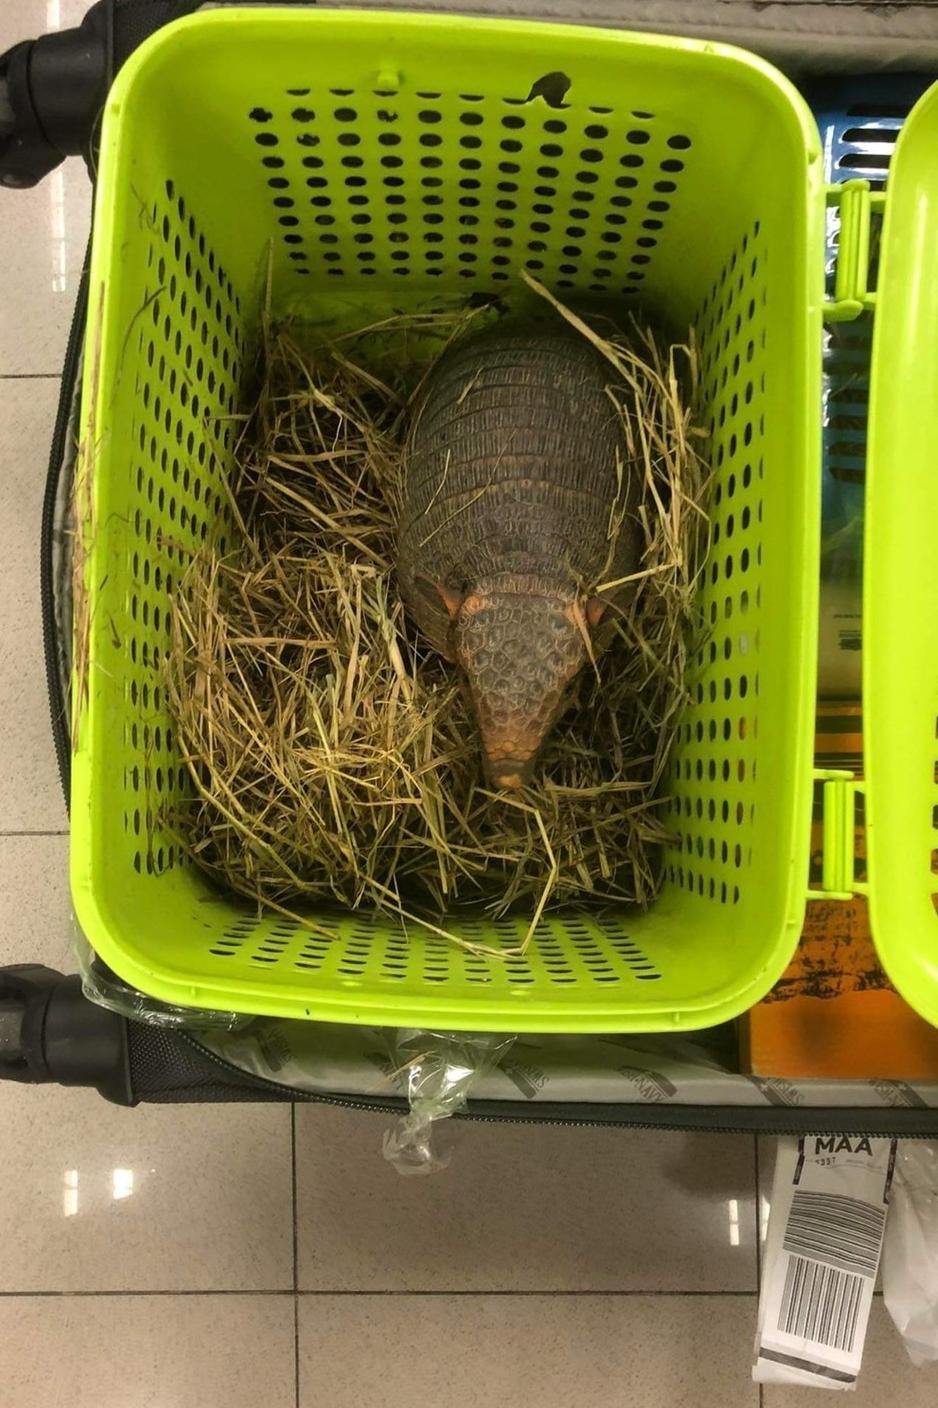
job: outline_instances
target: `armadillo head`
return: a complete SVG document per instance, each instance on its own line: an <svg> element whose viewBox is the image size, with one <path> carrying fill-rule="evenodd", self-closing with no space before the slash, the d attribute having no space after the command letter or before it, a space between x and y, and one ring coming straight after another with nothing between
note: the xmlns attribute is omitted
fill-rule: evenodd
<svg viewBox="0 0 938 1408"><path fill-rule="evenodd" d="M571 588L518 578L475 587L454 603L454 654L467 676L481 734L487 773L494 787L515 789L524 785L543 742L562 709L569 684L590 656L589 632L603 611L596 599L584 603Z"/></svg>

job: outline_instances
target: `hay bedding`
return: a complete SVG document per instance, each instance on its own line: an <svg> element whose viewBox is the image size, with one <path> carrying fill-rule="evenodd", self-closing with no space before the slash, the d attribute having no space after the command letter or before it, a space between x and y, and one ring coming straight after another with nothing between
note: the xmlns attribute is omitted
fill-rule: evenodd
<svg viewBox="0 0 938 1408"><path fill-rule="evenodd" d="M628 611L613 615L608 646L580 678L569 709L547 744L532 785L521 794L494 794L484 783L478 737L458 671L431 652L403 614L394 576L394 524L408 414L430 361L473 320L473 314L401 316L324 346L299 325L266 326L259 355L257 400L244 421L230 493L234 546L195 555L174 608L167 682L179 742L194 783L194 800L171 822L191 856L222 885L287 914L330 903L403 915L442 932L446 914L468 903L495 917L522 910L534 925L544 911L561 905L651 903L660 883L662 782L696 631L695 588L707 541L705 471L683 397L693 389L693 349L659 346L652 334L633 324L628 338L600 335L557 304L549 316L565 316L598 346L610 363L610 395L624 394L623 423L645 473L645 556ZM629 392L640 414L628 414Z"/></svg>

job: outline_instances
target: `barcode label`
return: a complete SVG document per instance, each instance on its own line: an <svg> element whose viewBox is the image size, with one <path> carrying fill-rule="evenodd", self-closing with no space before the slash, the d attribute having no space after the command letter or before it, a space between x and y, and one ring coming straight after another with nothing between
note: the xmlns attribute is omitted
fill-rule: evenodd
<svg viewBox="0 0 938 1408"><path fill-rule="evenodd" d="M846 1389L854 1387L861 1364L887 1215L896 1144L894 1140L832 1134L780 1140L765 1247L754 1374L758 1382Z"/></svg>
<svg viewBox="0 0 938 1408"><path fill-rule="evenodd" d="M783 1240L784 1250L794 1255L801 1255L848 1273L872 1278L876 1275L887 1209L845 1196L797 1189L794 1193Z"/></svg>
<svg viewBox="0 0 938 1408"><path fill-rule="evenodd" d="M849 1354L853 1350L863 1295L864 1277L840 1271L828 1265L792 1255L789 1259L781 1302L778 1329L787 1334Z"/></svg>

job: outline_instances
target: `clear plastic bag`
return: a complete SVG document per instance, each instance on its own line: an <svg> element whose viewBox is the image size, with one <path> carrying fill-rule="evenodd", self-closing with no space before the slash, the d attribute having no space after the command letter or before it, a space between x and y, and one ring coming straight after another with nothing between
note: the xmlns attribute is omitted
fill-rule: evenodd
<svg viewBox="0 0 938 1408"><path fill-rule="evenodd" d="M476 1081L505 1055L515 1041L514 1036L497 1034L452 1033L402 1029L385 1032L393 1067L390 1074L406 1095L410 1109L384 1134L383 1155L403 1175L426 1175L446 1168L452 1156L452 1139L436 1127L463 1108Z"/></svg>
<svg viewBox="0 0 938 1408"><path fill-rule="evenodd" d="M233 1031L245 1028L254 1018L242 1014L169 1004L150 997L129 985L105 965L89 944L77 922L73 919L73 949L82 978L82 988L86 997L96 1004L131 1020L162 1028L207 1031Z"/></svg>
<svg viewBox="0 0 938 1408"><path fill-rule="evenodd" d="M904 1139L899 1144L882 1260L883 1293L886 1306L904 1342L907 1353L914 1364L920 1367L938 1359L938 1143Z"/></svg>

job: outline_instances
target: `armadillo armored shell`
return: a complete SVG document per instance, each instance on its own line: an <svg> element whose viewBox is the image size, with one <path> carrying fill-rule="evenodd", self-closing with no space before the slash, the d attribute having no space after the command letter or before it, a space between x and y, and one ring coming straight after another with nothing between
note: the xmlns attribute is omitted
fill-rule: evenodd
<svg viewBox="0 0 938 1408"><path fill-rule="evenodd" d="M641 474L626 456L621 411L608 392L613 370L586 338L568 329L494 328L459 341L442 356L428 379L410 438L400 515L398 572L402 595L417 625L437 650L450 656L451 614L444 601L472 590L479 582L517 578L567 584L572 593L587 594L604 580L618 580L637 570L639 549L634 513L641 489Z"/></svg>

